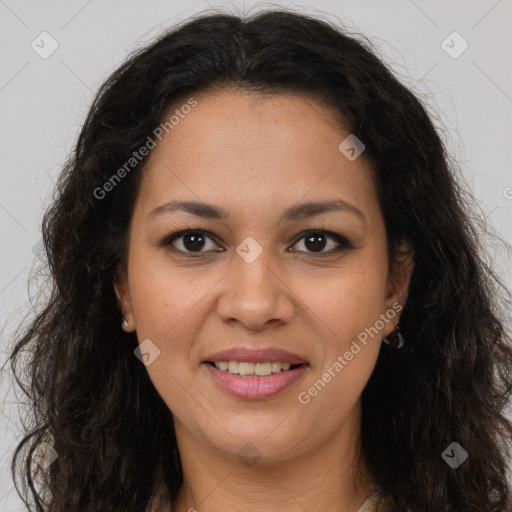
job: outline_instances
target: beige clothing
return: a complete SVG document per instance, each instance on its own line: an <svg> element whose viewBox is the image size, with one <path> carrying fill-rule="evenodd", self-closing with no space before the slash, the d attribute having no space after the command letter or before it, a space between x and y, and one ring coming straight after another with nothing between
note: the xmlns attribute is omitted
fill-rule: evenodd
<svg viewBox="0 0 512 512"><path fill-rule="evenodd" d="M379 486L375 485L365 501L358 510L357 512L394 512L394 501L391 496L388 496Z"/></svg>

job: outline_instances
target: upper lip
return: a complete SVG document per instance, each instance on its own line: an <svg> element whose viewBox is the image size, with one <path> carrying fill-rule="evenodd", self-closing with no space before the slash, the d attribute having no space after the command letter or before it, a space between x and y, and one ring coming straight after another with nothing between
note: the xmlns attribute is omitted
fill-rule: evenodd
<svg viewBox="0 0 512 512"><path fill-rule="evenodd" d="M229 349L214 353L205 358L204 362L223 362L232 361L260 363L267 362L281 362L293 364L298 364L307 363L307 361L299 355L280 349L272 347L255 349L257 348L236 347L238 348Z"/></svg>

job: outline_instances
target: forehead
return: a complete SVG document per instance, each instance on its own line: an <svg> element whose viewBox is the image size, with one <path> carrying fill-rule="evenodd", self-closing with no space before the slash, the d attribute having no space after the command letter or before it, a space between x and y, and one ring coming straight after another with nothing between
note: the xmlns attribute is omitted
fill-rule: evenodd
<svg viewBox="0 0 512 512"><path fill-rule="evenodd" d="M336 121L336 117L329 106L309 96L284 93L266 96L259 96L242 91L222 91L193 95L197 103L193 108L180 110L180 102L175 102L164 118L176 113L174 125L153 150L145 171L140 193L140 205L144 211L176 197L221 203L236 203L240 206L256 203L263 204L272 199L282 204L284 199L294 203L306 195L311 200L342 194L346 200L365 202L373 192L373 182L369 165L362 157L350 162L337 147L350 133Z"/></svg>

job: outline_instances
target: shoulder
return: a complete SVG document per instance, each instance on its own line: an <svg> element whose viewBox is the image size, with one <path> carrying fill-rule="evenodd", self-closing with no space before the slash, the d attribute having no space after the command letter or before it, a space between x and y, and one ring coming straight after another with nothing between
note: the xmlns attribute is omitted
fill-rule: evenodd
<svg viewBox="0 0 512 512"><path fill-rule="evenodd" d="M145 512L162 512L166 511L171 510L171 503L169 502L169 498L165 488L162 484L153 496Z"/></svg>
<svg viewBox="0 0 512 512"><path fill-rule="evenodd" d="M362 505L357 512L395 512L395 503L392 497L386 493L384 491L379 485L375 485L370 493Z"/></svg>

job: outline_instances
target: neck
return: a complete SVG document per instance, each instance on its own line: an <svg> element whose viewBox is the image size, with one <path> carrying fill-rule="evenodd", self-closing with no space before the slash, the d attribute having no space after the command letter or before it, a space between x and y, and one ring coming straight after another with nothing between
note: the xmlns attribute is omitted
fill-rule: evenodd
<svg viewBox="0 0 512 512"><path fill-rule="evenodd" d="M249 507L252 512L266 512L270 510L289 512L300 510L321 510L325 512L356 512L365 500L374 485L373 476L358 455L360 443L360 408L356 407L352 414L332 437L306 451L295 452L278 459L263 457L255 461L241 460L236 455L226 454L210 444L190 434L176 418L174 419L177 439L183 468L184 480L172 508L172 512L216 512L221 509L239 512L246 511Z"/></svg>

